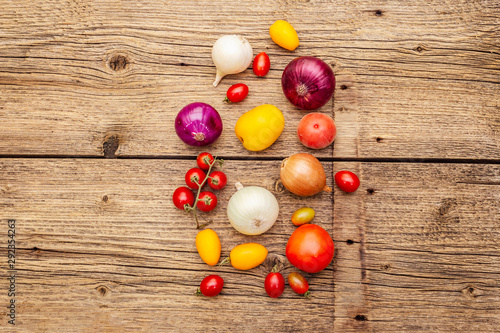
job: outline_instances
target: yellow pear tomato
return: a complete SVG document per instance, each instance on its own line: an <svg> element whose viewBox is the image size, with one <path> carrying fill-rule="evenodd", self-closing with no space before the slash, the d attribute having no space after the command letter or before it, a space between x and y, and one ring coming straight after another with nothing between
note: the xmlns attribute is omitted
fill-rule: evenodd
<svg viewBox="0 0 500 333"><path fill-rule="evenodd" d="M292 51L296 49L299 45L299 39L297 33L291 24L286 21L282 20L278 20L269 28L270 35L273 41L278 45L288 50Z"/></svg>
<svg viewBox="0 0 500 333"><path fill-rule="evenodd" d="M307 207L303 207L301 208L300 208L294 212L291 218L292 223L297 226L311 222L315 215L315 213L314 209Z"/></svg>
<svg viewBox="0 0 500 333"><path fill-rule="evenodd" d="M221 245L220 240L216 232L211 229L206 229L201 231L197 234L195 242L197 250L202 260L209 265L213 266L217 264L219 260L221 252Z"/></svg>
<svg viewBox="0 0 500 333"><path fill-rule="evenodd" d="M246 244L241 244L233 248L230 253L230 261L232 266L237 269L244 270L248 270L258 266L267 258L268 251L263 245L256 243L244 243Z"/></svg>
<svg viewBox="0 0 500 333"><path fill-rule="evenodd" d="M268 104L263 104L243 114L238 120L235 127L235 131L236 135L246 149L253 151L260 151L265 149L272 145L277 140L284 128L285 119L280 110L275 106Z"/></svg>

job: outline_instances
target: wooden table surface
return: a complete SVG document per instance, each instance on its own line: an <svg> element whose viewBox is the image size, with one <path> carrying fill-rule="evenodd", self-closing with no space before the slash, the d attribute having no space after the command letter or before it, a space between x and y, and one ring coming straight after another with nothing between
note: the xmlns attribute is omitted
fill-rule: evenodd
<svg viewBox="0 0 500 333"><path fill-rule="evenodd" d="M500 332L500 4L498 0L348 1L305 0L253 1L79 0L0 0L0 250L0 331L13 332ZM221 237L223 258L238 243L253 241L266 245L270 253L263 265L248 271L205 265L197 255L194 240L197 230L191 217L173 206L171 197L199 152L207 150L224 158L230 185L219 194L219 206L205 217L213 221L211 226ZM317 111L333 116L339 132L333 146L312 151L299 144L295 128L305 113L292 106L283 95L280 82L283 69L295 56L316 55L331 65L338 82L333 99ZM324 227L335 240L335 258L325 271L307 275L313 297L305 300L288 288L278 300L267 297L263 287L264 278L275 262L285 275L296 270L288 263L283 249L295 227L289 221L294 209L310 205L318 212L313 222ZM230 227L225 210L235 182L268 188L279 199L280 213L275 226L262 236L243 236ZM273 65L266 78L257 78L251 70L227 77L214 89L215 70L210 50L216 39L225 34L241 34L249 40L255 53L266 51ZM241 114L265 102L275 105L284 112L286 128L276 143L263 152L246 152L234 134L234 125ZM174 133L174 117L183 106L197 100L213 105L221 114L225 128L218 142L206 148L187 147ZM283 189L278 177L281 160L296 152L310 152L321 160L333 191L302 199ZM276 19L287 19L297 30L302 44L292 53L272 43L267 29ZM214 299L192 295L204 277L214 272L225 279L224 291ZM345 194L332 184L334 172L349 168L360 176L361 186L354 194ZM222 101L228 86L242 81L250 87L250 95L243 103L228 105ZM8 264L8 241L15 238L15 273ZM15 327L9 321L11 301L15 299ZM15 220L15 237L9 236L9 220Z"/></svg>

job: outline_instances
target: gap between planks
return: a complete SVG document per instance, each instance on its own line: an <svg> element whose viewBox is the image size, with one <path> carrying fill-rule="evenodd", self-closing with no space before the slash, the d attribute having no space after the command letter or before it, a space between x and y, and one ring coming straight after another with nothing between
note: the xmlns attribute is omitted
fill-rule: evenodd
<svg viewBox="0 0 500 333"><path fill-rule="evenodd" d="M348 157L344 158L340 157L317 157L319 161L326 162L354 162L377 163L429 163L468 164L500 164L500 158L496 159L468 159L446 158L362 158ZM11 159L15 158L24 159L105 159L152 160L156 159L161 160L191 160L197 156L185 155L174 156L172 155L122 155L110 157L106 157L102 155L32 155L0 154L0 159ZM287 156L275 157L277 156L217 156L221 159L231 161L277 161L285 159Z"/></svg>

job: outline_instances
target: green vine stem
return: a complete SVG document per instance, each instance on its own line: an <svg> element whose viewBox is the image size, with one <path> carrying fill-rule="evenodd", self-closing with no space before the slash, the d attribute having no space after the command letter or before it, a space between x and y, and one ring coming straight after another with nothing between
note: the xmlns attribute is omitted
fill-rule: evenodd
<svg viewBox="0 0 500 333"><path fill-rule="evenodd" d="M216 163L220 163L219 164L221 167L223 163L223 160L216 157L214 157L214 160L210 163L209 164L209 168L206 173L206 175L204 179L201 183L202 184L198 183L198 188L197 192L193 206L187 204L184 206L184 210L189 213L193 213L194 218L197 226L197 229L200 229L206 226L212 222L210 221L201 225L200 224L198 219L197 210L197 203L200 201L199 196L201 192L202 187L203 187L210 177L209 176L212 170L212 169Z"/></svg>

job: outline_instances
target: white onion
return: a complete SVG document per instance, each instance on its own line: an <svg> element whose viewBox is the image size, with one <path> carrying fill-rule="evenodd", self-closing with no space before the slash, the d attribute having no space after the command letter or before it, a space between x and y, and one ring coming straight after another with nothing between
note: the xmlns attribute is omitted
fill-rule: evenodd
<svg viewBox="0 0 500 333"><path fill-rule="evenodd" d="M259 235L267 231L274 225L279 213L279 207L278 202L274 195L265 188L254 186L243 187L240 183L237 183L238 190L230 199L227 208L227 212L228 218L232 226L238 231L246 235Z"/></svg>
<svg viewBox="0 0 500 333"><path fill-rule="evenodd" d="M221 79L226 75L239 73L248 68L252 61L253 55L253 51L251 46L247 40L243 37L235 35L225 35L218 39L213 46L212 51L212 58L217 70L216 74L216 78L213 85L217 86Z"/></svg>

